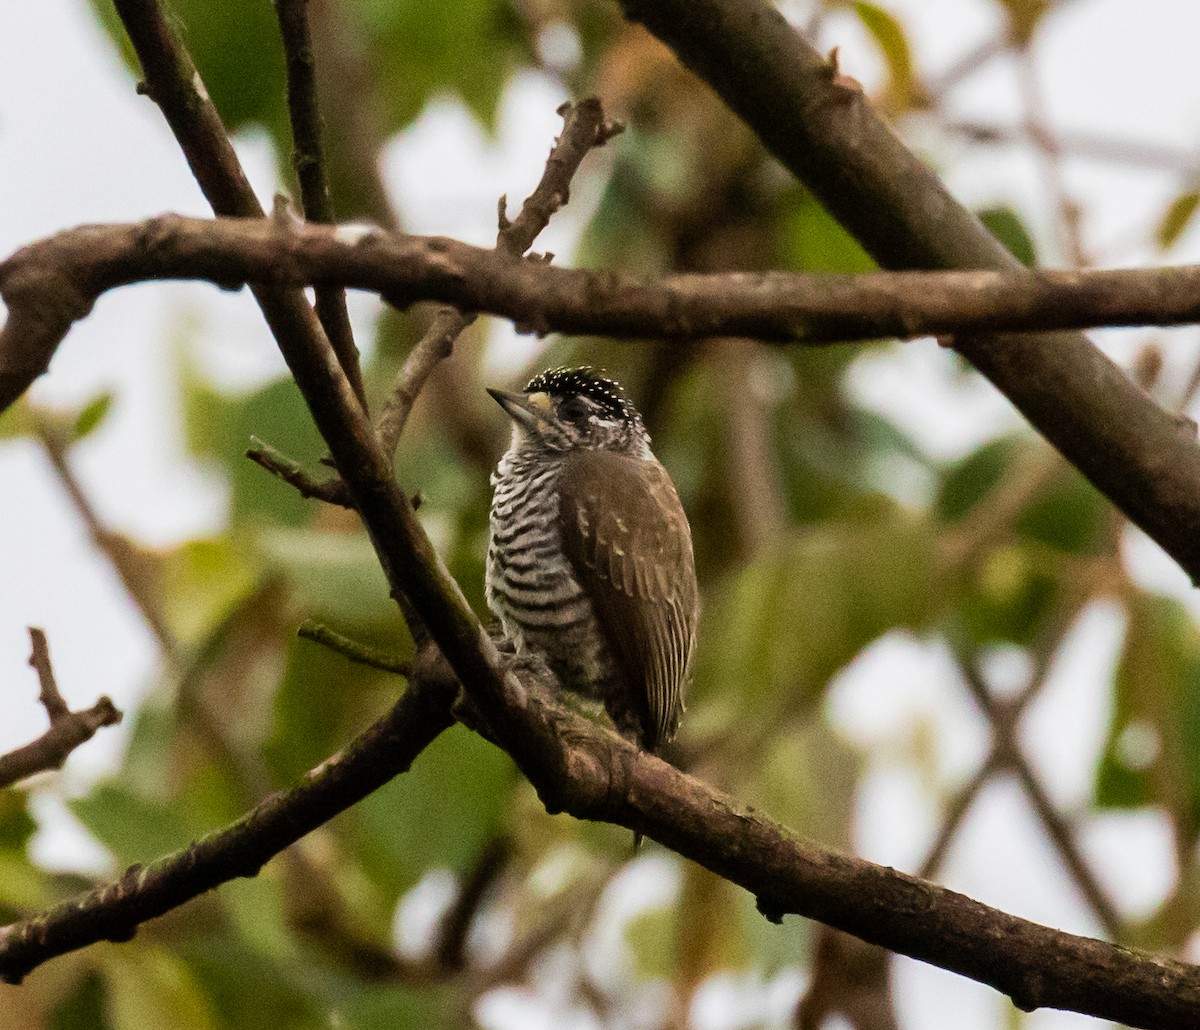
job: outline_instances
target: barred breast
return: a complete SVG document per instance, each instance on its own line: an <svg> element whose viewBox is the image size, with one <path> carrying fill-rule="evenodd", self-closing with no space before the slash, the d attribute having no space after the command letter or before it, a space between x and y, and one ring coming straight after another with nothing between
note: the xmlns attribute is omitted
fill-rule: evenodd
<svg viewBox="0 0 1200 1030"><path fill-rule="evenodd" d="M518 651L540 654L565 687L590 698L604 699L618 674L593 609L564 555L559 522L557 479L562 467L559 461L529 462L510 452L502 459L492 480L494 488L485 584L487 604Z"/></svg>

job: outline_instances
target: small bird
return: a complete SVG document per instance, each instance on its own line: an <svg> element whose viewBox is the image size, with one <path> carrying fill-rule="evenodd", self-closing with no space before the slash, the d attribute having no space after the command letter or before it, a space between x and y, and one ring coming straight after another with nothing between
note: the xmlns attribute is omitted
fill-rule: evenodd
<svg viewBox="0 0 1200 1030"><path fill-rule="evenodd" d="M651 753L673 738L681 717L695 649L699 604L690 528L671 478L652 452L642 418L617 383L587 368L544 370L519 393L488 389L513 420L512 439L494 474L486 580L486 600L518 654L542 659L566 689L602 702L620 733Z"/></svg>

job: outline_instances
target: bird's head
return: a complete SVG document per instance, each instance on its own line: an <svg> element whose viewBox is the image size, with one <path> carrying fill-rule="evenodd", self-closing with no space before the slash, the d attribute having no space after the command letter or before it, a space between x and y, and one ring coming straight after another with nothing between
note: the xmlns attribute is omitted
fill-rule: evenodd
<svg viewBox="0 0 1200 1030"><path fill-rule="evenodd" d="M562 452L578 449L609 450L641 457L649 455L649 438L639 414L619 384L588 367L571 369L559 368L538 373L520 393L489 389L489 394L503 407L514 423L512 450Z"/></svg>

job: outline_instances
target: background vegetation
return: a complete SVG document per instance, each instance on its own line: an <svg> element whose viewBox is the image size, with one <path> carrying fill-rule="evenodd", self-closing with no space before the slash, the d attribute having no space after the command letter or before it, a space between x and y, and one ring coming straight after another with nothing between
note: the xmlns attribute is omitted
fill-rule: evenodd
<svg viewBox="0 0 1200 1030"><path fill-rule="evenodd" d="M1098 934L1155 951L1185 954L1197 925L1200 812L1200 636L1185 605L1138 585L1122 547L1127 527L1110 505L1031 431L1008 433L949 459L863 403L847 376L867 347L774 349L742 339L659 346L552 337L521 367L506 331L481 318L434 375L402 440L395 467L454 575L481 615L489 474L507 434L481 387L553 364L603 365L635 396L691 516L705 601L699 665L674 763L809 837L848 851L856 846L855 799L873 765L830 712L829 685L880 638L918 641L948 657L993 735L977 772L948 774L928 733L891 741L889 753L914 770L941 813L912 869L935 879L973 803L996 778L1018 784ZM815 1025L833 1011L860 1027L888 1026L895 1017L884 954L799 919L771 925L740 888L654 847L630 864L625 830L547 814L506 754L455 726L423 754L411 770L264 868L144 927L133 941L70 954L0 993L0 1026L138 1028L326 1027L528 1025L532 1012L582 1025L676 1026ZM252 435L315 467L325 450L290 379L232 393L188 356L173 383L191 457L229 484L224 530L152 550L102 524L82 490L72 499L162 650L158 682L135 712L122 768L70 802L71 811L121 868L181 847L303 776L389 707L405 684L295 635L305 618L405 656L412 648L356 517L304 499L242 456ZM571 263L646 273L681 270L867 271L874 263L716 98L607 0L408 2L309 0L337 219L397 226L380 155L432 105L454 97L490 132L513 77L535 71L574 98L596 93L629 128L584 164L574 190L592 210ZM1083 615L1100 602L1120 616L1119 656L1109 684L1111 715L1085 810L1061 812L1037 762L1023 752L1018 729ZM997 35L931 80L901 18L875 3L799 5L793 13L815 39L856 32L876 50L881 72L871 98L903 132L939 119L956 84L992 59L1026 61L1056 3L1006 0ZM285 182L293 182L282 51L271 4L175 0L171 11L230 130L265 129ZM1044 130L1036 95L1029 96L1022 141L1039 152L1045 173L1037 231L1014 205L980 211L987 226L1024 262L1091 263L1086 228L1059 172L1073 144ZM1098 810L1149 809L1165 815L1176 874L1167 894L1136 913L1115 901L1077 829ZM0 922L10 922L78 892L90 879L42 868L31 859L30 787L0 790ZM72 411L17 406L0 423L5 438L37 440L67 486L75 444L104 429L112 397L100 396ZM389 309L369 312L364 370L368 394L378 405L423 323ZM1131 363L1134 376L1169 409L1189 411L1200 378L1169 365L1152 342ZM1131 246L1170 252L1197 210L1192 168ZM96 2L115 59L136 66L110 6ZM6 705L33 683L8 670ZM981 127L955 125L941 139L980 140ZM1024 1016L997 1006L997 1025L1019 1025ZM1137 149L1111 140L1116 159L1138 160ZM720 997L743 998L741 1013L722 1010ZM951 163L957 142L931 154Z"/></svg>

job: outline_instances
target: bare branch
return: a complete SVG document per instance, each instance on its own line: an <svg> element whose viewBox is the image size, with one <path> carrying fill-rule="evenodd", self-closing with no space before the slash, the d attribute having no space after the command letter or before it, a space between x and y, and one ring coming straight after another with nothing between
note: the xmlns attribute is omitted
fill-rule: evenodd
<svg viewBox="0 0 1200 1030"><path fill-rule="evenodd" d="M70 754L77 748L92 738L99 728L120 723L122 714L107 696L103 696L90 708L72 712L58 689L51 664L45 634L40 628L30 627L31 652L29 663L37 672L40 685L39 698L50 720L50 729L35 741L0 756L0 788L7 787L39 772L61 768Z"/></svg>
<svg viewBox="0 0 1200 1030"><path fill-rule="evenodd" d="M751 127L775 157L807 184L830 213L886 268L1013 268L1016 260L953 198L925 161L908 150L871 108L860 90L848 89L831 66L766 0L619 0L625 15L663 41ZM958 334L954 346L1024 414L1038 431L1196 579L1200 566L1185 537L1200 534L1200 523L1189 510L1200 486L1200 452L1193 437L1173 430L1171 420L1116 365L1080 334L997 336ZM1159 438L1154 448L1146 449L1147 438Z"/></svg>
<svg viewBox="0 0 1200 1030"><path fill-rule="evenodd" d="M589 150L602 145L624 128L619 123L606 119L600 101L592 96L574 104L563 104L557 112L565 119L563 131L548 157L542 177L513 222L507 218L504 197L499 202L496 252L511 258L521 258L555 213L568 202L570 183ZM393 456L415 399L438 363L451 355L456 338L476 318L473 313L451 308L438 311L423 337L408 355L377 425L385 454Z"/></svg>
<svg viewBox="0 0 1200 1030"><path fill-rule="evenodd" d="M1195 175L1200 169L1200 153L1165 145L1078 132L1062 131L1056 133L1057 146L1063 155L1121 165L1130 165ZM963 120L949 120L938 124L945 130L963 137L976 144L992 146L1028 146L1037 142L1032 126L1027 124L1014 126Z"/></svg>
<svg viewBox="0 0 1200 1030"><path fill-rule="evenodd" d="M384 671L406 676L411 674L411 663L379 649L364 645L311 620L307 620L298 627L296 635L326 647L342 655L351 661Z"/></svg>
<svg viewBox="0 0 1200 1030"><path fill-rule="evenodd" d="M454 345L460 335L474 320L475 314L464 314L454 307L443 307L438 309L423 336L411 349L397 377L377 422L376 427L385 454L394 457L402 433L417 397L437 365L452 354Z"/></svg>
<svg viewBox="0 0 1200 1030"><path fill-rule="evenodd" d="M306 472L301 464L253 435L251 439L252 446L246 450L245 456L292 486L304 497L317 499L343 507L352 508L352 503L344 486L336 476L319 481Z"/></svg>
<svg viewBox="0 0 1200 1030"><path fill-rule="evenodd" d="M398 307L431 299L513 319L522 331L690 339L726 334L777 342L823 345L864 339L938 337L957 341L976 333L1038 332L1043 354L1058 352L1063 328L1174 326L1200 323L1200 265L1081 271L994 270L850 274L740 273L678 273L647 281L614 272L595 272L511 259L447 238L392 234L370 227L329 227L255 219L200 219L167 215L141 222L81 226L27 245L0 263L0 291L9 307L9 321L0 337L0 368L33 367L32 354L49 336L28 331L35 317L57 332L55 347L74 316L55 291L65 276L88 289L87 307L105 290L145 281L200 279L228 288L242 283L304 285L334 282L379 293ZM1137 408L1171 422L1139 390ZM52 351L36 355L43 371Z"/></svg>
<svg viewBox="0 0 1200 1030"><path fill-rule="evenodd" d="M147 866L132 866L118 880L21 923L0 928L0 981L18 984L29 971L51 958L102 940L130 940L139 925L233 878L254 876L268 859L407 769L417 754L450 724L449 704L453 694L446 684L428 680L405 693L389 713L329 760L309 773L302 785L271 795L235 823Z"/></svg>
<svg viewBox="0 0 1200 1030"><path fill-rule="evenodd" d="M307 221L333 225L335 221L322 147L322 127L317 95L315 62L307 14L308 0L274 0L286 57L288 106L293 139L293 164L300 184L302 208ZM366 404L365 390L356 347L348 315L344 290L328 285L316 290L316 309L319 320L360 403Z"/></svg>
<svg viewBox="0 0 1200 1030"><path fill-rule="evenodd" d="M67 444L60 432L46 419L35 413L35 427L38 438L59 482L67 494L75 511L86 528L94 546L107 558L163 653L170 662L177 663L182 657L177 639L163 616L161 607L152 595L144 562L128 539L104 525L71 467L67 453Z"/></svg>

